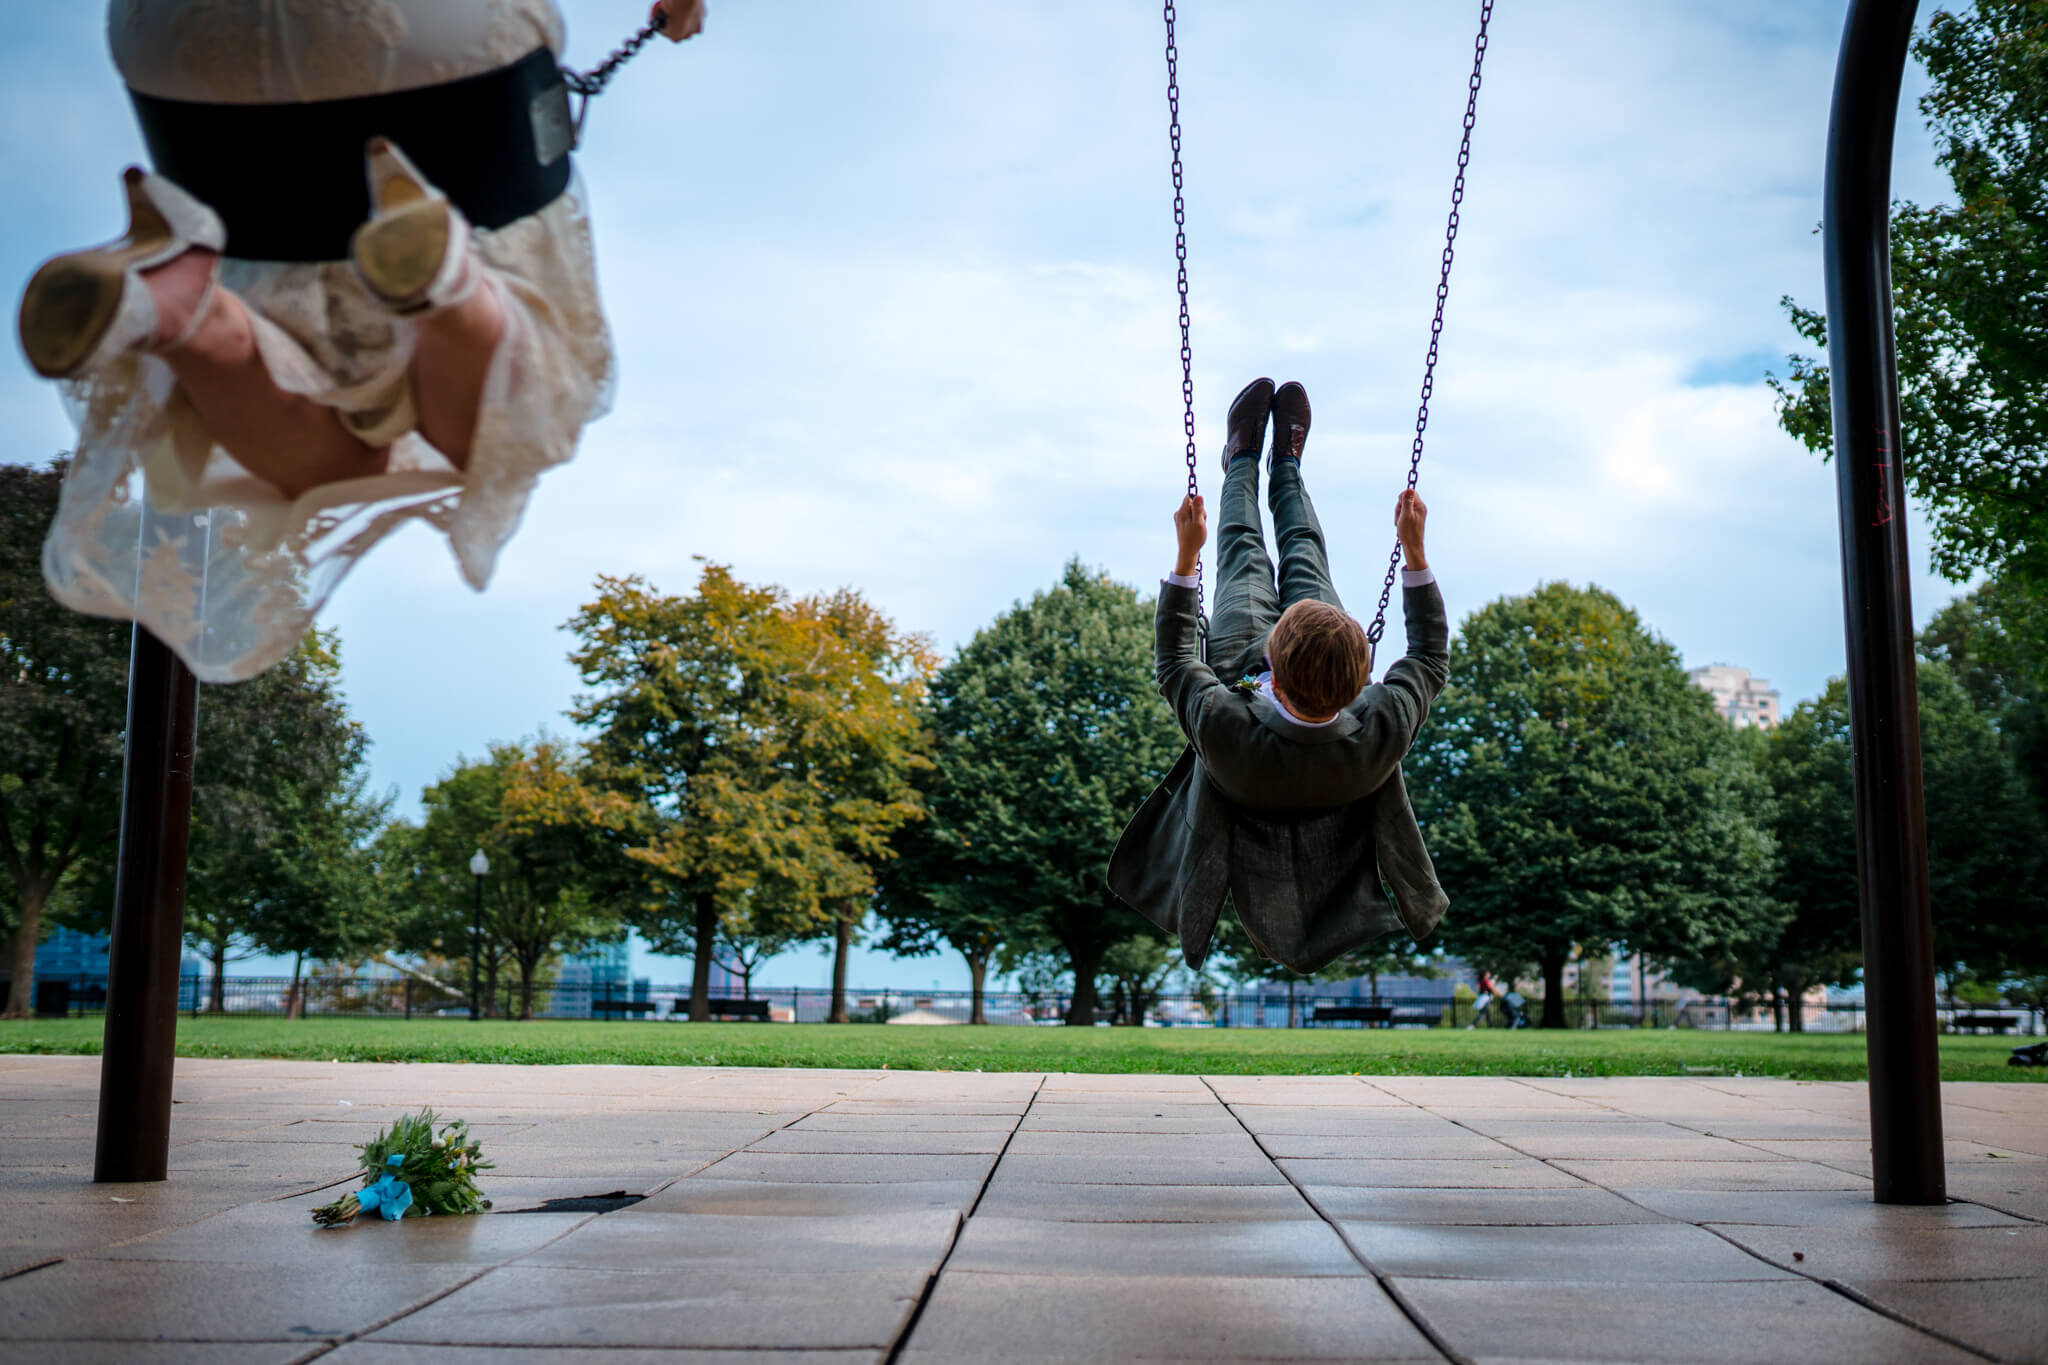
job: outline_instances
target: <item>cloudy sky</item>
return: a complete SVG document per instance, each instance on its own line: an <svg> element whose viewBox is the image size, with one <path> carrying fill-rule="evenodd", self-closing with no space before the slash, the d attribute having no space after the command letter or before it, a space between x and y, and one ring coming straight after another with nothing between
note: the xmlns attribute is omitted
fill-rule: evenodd
<svg viewBox="0 0 2048 1365"><path fill-rule="evenodd" d="M325 619L342 633L349 702L374 739L374 778L408 809L456 756L552 727L577 689L560 628L600 574L636 573L680 593L703 555L799 593L851 584L948 651L1075 556L1146 587L1167 568L1182 471L1162 23L1150 4L714 0L703 37L647 51L595 106L580 165L595 219L601 278L620 353L619 398L570 466L548 476L484 596L463 588L444 545L422 527L390 539L338 590ZM1431 550L1453 617L1553 578L1612 589L1694 664L1735 662L1771 680L1791 707L1845 667L1832 472L1777 430L1764 374L1796 346L1777 299L1822 300L1819 200L1829 88L1845 1L1505 0L1497 8L1422 485L1432 510ZM1224 405L1255 374L1303 380L1316 407L1305 467L1331 538L1339 588L1357 610L1376 598L1412 424L1478 3L1194 3L1179 14L1195 376L1203 480L1213 489ZM0 17L0 278L23 282L39 259L119 232L118 168L142 156L95 4L9 5ZM0 458L38 462L67 447L70 431L55 397L10 346L0 360ZM566 0L572 65L591 66L643 17L641 0ZM1916 70L1901 123L1895 193L1932 201L1946 188L1915 111ZM866 961L862 978L879 985L965 980L954 964ZM1926 533L1912 526L1919 621L1957 591L1926 573ZM827 968L807 951L771 968L771 980L814 985Z"/></svg>

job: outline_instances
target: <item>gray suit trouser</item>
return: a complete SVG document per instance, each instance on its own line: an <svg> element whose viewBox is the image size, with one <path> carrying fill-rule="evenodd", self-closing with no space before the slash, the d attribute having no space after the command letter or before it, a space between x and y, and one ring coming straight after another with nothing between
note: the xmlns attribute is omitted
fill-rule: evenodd
<svg viewBox="0 0 2048 1365"><path fill-rule="evenodd" d="M1299 600L1318 600L1343 608L1331 580L1324 535L1302 477L1299 460L1283 455L1272 459L1268 497L1280 559L1277 571L1267 552L1258 502L1260 458L1249 451L1234 458L1226 474L1220 499L1217 537L1218 589L1206 647L1207 662L1227 684L1246 674L1262 671L1267 637L1282 613Z"/></svg>

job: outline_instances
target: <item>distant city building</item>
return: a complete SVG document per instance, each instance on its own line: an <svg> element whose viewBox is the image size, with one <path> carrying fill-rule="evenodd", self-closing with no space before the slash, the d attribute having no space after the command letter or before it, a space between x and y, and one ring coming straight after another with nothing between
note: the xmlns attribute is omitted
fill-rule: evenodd
<svg viewBox="0 0 2048 1365"><path fill-rule="evenodd" d="M85 933L57 927L36 949L34 969L38 980L69 978L104 978L108 969L109 939L106 935Z"/></svg>
<svg viewBox="0 0 2048 1365"><path fill-rule="evenodd" d="M1709 693L1718 712L1738 727L1775 727L1779 722L1779 692L1768 687L1766 679L1752 677L1748 669L1718 663L1689 670L1688 675L1693 683Z"/></svg>
<svg viewBox="0 0 2048 1365"><path fill-rule="evenodd" d="M595 944L580 952L566 956L557 974L545 1014L554 1017L586 1017L592 1012L592 1001L640 998L633 995L630 974L630 943L623 939L616 942Z"/></svg>

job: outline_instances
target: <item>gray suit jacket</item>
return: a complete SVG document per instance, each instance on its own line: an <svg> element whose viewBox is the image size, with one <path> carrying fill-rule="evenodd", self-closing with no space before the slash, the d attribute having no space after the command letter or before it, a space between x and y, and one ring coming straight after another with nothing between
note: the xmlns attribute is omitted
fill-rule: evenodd
<svg viewBox="0 0 2048 1365"><path fill-rule="evenodd" d="M1195 590L1165 583L1157 604L1155 656L1159 686L1192 743L1127 826L1109 863L1108 884L1121 899L1178 939L1190 968L1204 961L1226 893L1254 944L1269 957L1298 972L1311 973L1393 929L1404 928L1419 942L1432 934L1449 901L1438 883L1398 767L1448 675L1448 625L1441 594L1434 584L1403 590L1408 653L1326 727L1302 727L1261 696L1227 685L1199 656ZM1256 663L1262 644L1249 659L1233 661L1233 673Z"/></svg>

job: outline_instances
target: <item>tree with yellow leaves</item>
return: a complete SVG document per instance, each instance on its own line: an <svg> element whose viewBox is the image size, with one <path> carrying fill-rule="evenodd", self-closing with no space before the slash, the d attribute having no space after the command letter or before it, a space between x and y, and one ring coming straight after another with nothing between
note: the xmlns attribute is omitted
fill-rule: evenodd
<svg viewBox="0 0 2048 1365"><path fill-rule="evenodd" d="M908 774L923 762L920 711L933 660L922 638L904 635L852 590L793 600L780 588L743 584L726 566L707 563L692 595L663 595L639 577L598 579L598 595L568 623L578 642L570 656L591 692L578 700L571 717L596 731L590 750L595 781L640 803L646 831L627 852L644 868L654 889L640 927L657 951L682 951L694 959L690 1018L709 1018L709 976L720 933L802 937L832 928L841 944L838 974L893 832L920 813Z"/></svg>

